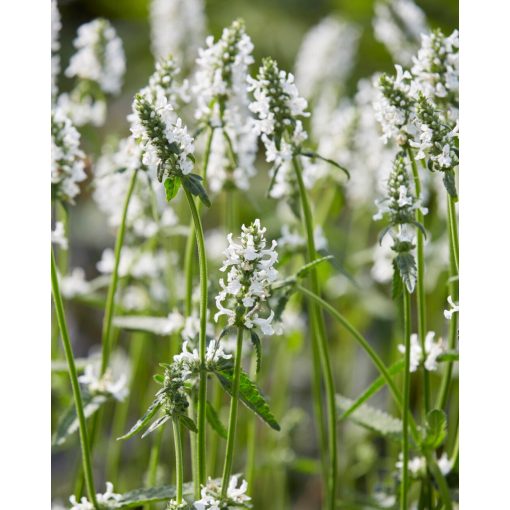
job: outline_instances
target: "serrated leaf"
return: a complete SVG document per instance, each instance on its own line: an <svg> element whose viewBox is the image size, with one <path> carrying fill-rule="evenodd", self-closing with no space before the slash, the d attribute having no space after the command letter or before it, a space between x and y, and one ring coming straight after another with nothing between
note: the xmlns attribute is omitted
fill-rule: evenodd
<svg viewBox="0 0 510 510"><path fill-rule="evenodd" d="M357 409L386 385L386 381L383 376L379 376L353 403L339 418L343 420L347 418ZM390 375L394 375L402 371L405 365L403 360L399 360L388 368L388 372Z"/></svg>
<svg viewBox="0 0 510 510"><path fill-rule="evenodd" d="M253 330L250 330L251 341L255 349L256 355L256 370L257 374L260 370L261 364L262 351L261 342L259 337L256 332L252 329Z"/></svg>
<svg viewBox="0 0 510 510"><path fill-rule="evenodd" d="M458 196L456 188L455 179L455 174L453 170L448 170L444 172L443 178L443 182L447 191L452 197L456 199Z"/></svg>
<svg viewBox="0 0 510 510"><path fill-rule="evenodd" d="M162 425L171 418L168 415L164 415L159 418L153 422L147 430L143 433L141 437L142 439Z"/></svg>
<svg viewBox="0 0 510 510"><path fill-rule="evenodd" d="M312 262L308 263L300 268L296 274L297 277L302 278L306 277L313 268L314 268L323 262L334 258L333 255L329 255L313 260Z"/></svg>
<svg viewBox="0 0 510 510"><path fill-rule="evenodd" d="M290 298L295 291L294 286L292 285L290 286L283 287L283 291L281 292L276 304L273 309L274 313L274 321L280 321L287 304Z"/></svg>
<svg viewBox="0 0 510 510"><path fill-rule="evenodd" d="M426 421L426 425L424 435L423 445L434 450L439 447L445 439L447 431L447 421L446 414L441 409L433 409L427 414Z"/></svg>
<svg viewBox="0 0 510 510"><path fill-rule="evenodd" d="M198 431L197 427L195 423L192 419L185 415L179 415L179 419L181 424L188 429L193 432L197 433Z"/></svg>
<svg viewBox="0 0 510 510"><path fill-rule="evenodd" d="M52 441L52 446L61 446L67 439L71 435L79 429L79 422L76 413L74 402L67 410L58 422ZM89 418L103 405L112 398L105 395L99 395L83 394L82 399L85 418Z"/></svg>
<svg viewBox="0 0 510 510"><path fill-rule="evenodd" d="M195 174L189 174L181 177L181 181L183 186L194 196L198 196L201 201L208 207L210 207L211 203L208 196L206 191L202 183L202 179L199 175Z"/></svg>
<svg viewBox="0 0 510 510"><path fill-rule="evenodd" d="M211 426L218 434L218 435L224 439L227 439L227 431L220 419L216 411L210 402L206 400L206 416L207 420Z"/></svg>
<svg viewBox="0 0 510 510"><path fill-rule="evenodd" d="M131 437L147 425L150 420L162 406L162 402L160 398L156 398L149 407L145 413L126 434L116 439L119 440L123 440L127 439Z"/></svg>
<svg viewBox="0 0 510 510"><path fill-rule="evenodd" d="M398 269L403 282L405 285L409 293L413 292L416 284L417 272L415 260L414 256L410 253L399 253L395 258L395 262Z"/></svg>
<svg viewBox="0 0 510 510"><path fill-rule="evenodd" d="M169 202L176 196L179 189L180 183L180 178L177 176L173 176L168 178L164 181L164 185L165 189L167 202Z"/></svg>
<svg viewBox="0 0 510 510"><path fill-rule="evenodd" d="M300 152L301 155L312 159L319 159L326 162L331 165L343 171L347 176L350 180L350 174L348 170L344 167L335 161L328 158L326 158L317 153L309 151Z"/></svg>
<svg viewBox="0 0 510 510"><path fill-rule="evenodd" d="M121 497L114 505L112 508L127 508L140 507L146 504L159 502L168 500L176 497L176 491L174 486L167 485L158 487L136 489L125 493ZM193 495L193 483L186 483L183 487L183 495Z"/></svg>
<svg viewBox="0 0 510 510"><path fill-rule="evenodd" d="M402 295L403 289L402 280L395 258L392 262L393 267L392 288L392 300L398 300Z"/></svg>
<svg viewBox="0 0 510 510"><path fill-rule="evenodd" d="M359 425L383 436L400 441L402 436L402 421L380 410L367 405L363 404L352 413L348 418ZM342 414L351 407L356 402L337 393L336 398L337 408Z"/></svg>
<svg viewBox="0 0 510 510"><path fill-rule="evenodd" d="M256 384L252 382L244 371L241 371L240 380L239 397L244 404L266 422L272 429L279 431L280 426L271 412L269 406ZM233 368L229 367L221 370L216 370L215 373L223 387L232 396L233 376Z"/></svg>
<svg viewBox="0 0 510 510"><path fill-rule="evenodd" d="M147 332L162 336L166 336L172 332L172 325L167 317L144 316L135 316L115 316L112 323L117 327L125 330Z"/></svg>

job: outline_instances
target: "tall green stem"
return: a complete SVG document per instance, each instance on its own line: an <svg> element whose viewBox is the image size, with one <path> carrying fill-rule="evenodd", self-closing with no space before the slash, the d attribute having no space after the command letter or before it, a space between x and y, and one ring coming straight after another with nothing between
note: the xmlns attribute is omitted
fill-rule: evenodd
<svg viewBox="0 0 510 510"><path fill-rule="evenodd" d="M181 432L181 428L178 418L171 419L172 420L175 450L176 476L176 502L178 505L182 503L183 497L183 458L182 451Z"/></svg>
<svg viewBox="0 0 510 510"><path fill-rule="evenodd" d="M200 292L200 322L199 345L199 352L201 369L199 380L198 403L198 409L197 458L198 472L200 485L206 483L205 422L206 416L206 378L207 376L205 368L206 344L207 306L208 297L207 290L208 286L207 265L204 236L200 217L193 197L187 189L184 189L193 218L199 257Z"/></svg>
<svg viewBox="0 0 510 510"><path fill-rule="evenodd" d="M67 327L63 303L59 287L58 276L54 254L52 249L51 254L51 277L52 291L57 319L66 357L76 411L79 423L79 430L83 469L85 476L85 481L90 502L91 502L95 509L98 509L94 484L90 452L90 447L86 422L83 407L83 403L70 339Z"/></svg>
<svg viewBox="0 0 510 510"><path fill-rule="evenodd" d="M426 303L424 281L425 266L424 253L424 236L422 231L418 227L417 232L417 244L416 248L417 256L417 277L416 294L417 306L418 328L418 334L424 358L426 357L425 348L426 324ZM421 180L415 158L411 148L408 151L412 166L413 175L415 186L415 192L417 200L421 200L422 194ZM425 414L430 410L430 383L429 374L427 370L423 367L424 399L424 404ZM418 207L415 214L417 223L424 225L424 214Z"/></svg>
<svg viewBox="0 0 510 510"><path fill-rule="evenodd" d="M239 327L237 334L236 350L234 366L234 370L232 392L228 429L226 451L222 479L222 499L226 496L232 468L235 440L239 394L241 368L243 339L243 329Z"/></svg>
<svg viewBox="0 0 510 510"><path fill-rule="evenodd" d="M310 302L310 314L312 326L314 330L312 337L317 343L317 348L324 377L328 420L329 471L327 475L327 505L329 509L335 510L337 467L337 437L334 383L325 330L324 320L321 311L314 302ZM304 227L306 232L307 254L307 260L311 262L317 258L314 239L314 230L312 213L304 183L300 163L297 157L293 157L293 164L298 184L303 216ZM320 294L318 278L315 268L310 271L310 285L313 292L318 295Z"/></svg>
<svg viewBox="0 0 510 510"><path fill-rule="evenodd" d="M246 468L245 470L248 487L253 495L253 484L255 468L256 437L256 423L255 416L249 415L246 427ZM252 353L250 368L250 380L257 382L257 359L254 353Z"/></svg>
<svg viewBox="0 0 510 510"><path fill-rule="evenodd" d="M114 309L114 304L118 281L118 272L122 248L125 234L127 214L130 201L135 185L137 178L137 171L133 171L124 203L121 221L116 239L114 253L114 265L109 286L105 308L105 313L103 322L102 337L102 351L101 374L102 376L108 367L109 360L111 349L111 338L112 324Z"/></svg>
<svg viewBox="0 0 510 510"><path fill-rule="evenodd" d="M459 267L459 249L458 232L457 219L455 205L455 201L448 192L447 194L448 204L448 211L449 233L451 240L451 248L455 265L456 272L458 275Z"/></svg>
<svg viewBox="0 0 510 510"><path fill-rule="evenodd" d="M409 425L410 373L410 355L411 317L411 301L409 292L404 288L403 293L404 335L405 347L404 380L403 384L402 421L402 456L403 460L401 489L400 506L401 510L408 510L408 483L409 473L408 469L409 451L409 439L408 435Z"/></svg>

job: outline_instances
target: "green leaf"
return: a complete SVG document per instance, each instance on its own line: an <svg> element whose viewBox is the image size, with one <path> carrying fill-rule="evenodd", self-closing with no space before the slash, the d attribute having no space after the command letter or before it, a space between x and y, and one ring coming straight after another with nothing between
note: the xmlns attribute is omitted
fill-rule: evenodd
<svg viewBox="0 0 510 510"><path fill-rule="evenodd" d="M179 415L179 419L181 424L191 431L197 433L198 431L197 427L193 420L187 416L185 415Z"/></svg>
<svg viewBox="0 0 510 510"><path fill-rule="evenodd" d="M202 177L196 174L190 173L192 174L185 175L181 177L181 181L186 190L190 192L193 196L198 196L201 201L208 207L210 207L211 203L208 196L206 191L202 184Z"/></svg>
<svg viewBox="0 0 510 510"><path fill-rule="evenodd" d="M251 381L246 373L242 371L240 377L240 385L239 394L241 401L267 423L272 429L279 431L280 426L271 412L267 403L256 384ZM233 376L233 368L229 367L221 370L216 370L215 373L223 387L232 396Z"/></svg>
<svg viewBox="0 0 510 510"><path fill-rule="evenodd" d="M218 434L218 435L224 439L227 439L227 431L220 419L216 411L210 402L206 400L206 414L207 420L211 426Z"/></svg>
<svg viewBox="0 0 510 510"><path fill-rule="evenodd" d="M386 437L400 441L402 436L402 421L380 410L367 405L363 404L348 416L353 422L376 433ZM356 403L353 400L337 394L336 399L337 409L343 414Z"/></svg>
<svg viewBox="0 0 510 510"><path fill-rule="evenodd" d="M456 199L458 196L456 188L455 179L455 174L453 170L448 170L444 172L443 178L443 182L447 191L452 197Z"/></svg>
<svg viewBox="0 0 510 510"><path fill-rule="evenodd" d="M114 317L113 322L114 326L125 330L147 332L162 336L167 336L169 333L169 328L170 326L168 317L144 316L138 316L134 315L132 316L118 316Z"/></svg>
<svg viewBox="0 0 510 510"><path fill-rule="evenodd" d="M317 153L309 151L300 152L301 155L312 159L319 159L328 163L344 172L350 180L350 174L348 170L344 167L335 161L324 157Z"/></svg>
<svg viewBox="0 0 510 510"><path fill-rule="evenodd" d="M156 398L149 407L145 413L126 434L116 439L119 440L123 440L127 439L131 437L146 426L151 419L162 406L162 402L160 398Z"/></svg>
<svg viewBox="0 0 510 510"><path fill-rule="evenodd" d="M168 500L176 497L176 491L174 486L166 485L165 486L146 488L142 488L130 491L122 495L120 499L116 502L112 508L127 508L140 507L146 504L159 502ZM193 495L193 483L186 483L183 487L183 495Z"/></svg>
<svg viewBox="0 0 510 510"><path fill-rule="evenodd" d="M159 384L164 384L164 376L160 374L155 374L153 377L154 381Z"/></svg>
<svg viewBox="0 0 510 510"><path fill-rule="evenodd" d="M251 341L255 349L256 353L256 370L257 374L260 370L262 353L261 343L260 339L256 333L252 328L250 331L251 339Z"/></svg>
<svg viewBox="0 0 510 510"><path fill-rule="evenodd" d="M433 409L427 414L426 421L426 425L424 435L423 445L431 449L435 449L439 447L445 439L447 431L446 429L447 425L447 421L446 414L441 409Z"/></svg>
<svg viewBox="0 0 510 510"><path fill-rule="evenodd" d="M403 282L405 285L409 293L413 293L416 284L417 272L415 260L414 256L410 253L399 253L395 258L395 264L398 269Z"/></svg>
<svg viewBox="0 0 510 510"><path fill-rule="evenodd" d="M403 288L402 279L400 275L399 269L395 258L392 263L393 267L392 290L392 300L398 300L402 296Z"/></svg>
<svg viewBox="0 0 510 510"><path fill-rule="evenodd" d="M165 423L170 419L170 416L169 416L165 414L153 422L147 430L143 433L141 437L142 439L152 432Z"/></svg>
<svg viewBox="0 0 510 510"><path fill-rule="evenodd" d="M341 420L348 418L351 414L369 399L384 387L387 384L383 376L379 376L354 402L340 417ZM399 360L388 368L388 373L393 376L403 370L404 366L404 360Z"/></svg>
<svg viewBox="0 0 510 510"><path fill-rule="evenodd" d="M313 260L312 262L308 263L300 268L296 274L296 276L300 278L304 278L308 275L311 270L323 262L334 258L333 255L329 255Z"/></svg>
<svg viewBox="0 0 510 510"><path fill-rule="evenodd" d="M179 177L177 176L173 176L168 178L164 181L165 192L166 190L166 196L167 202L170 202L176 195L178 191L181 182Z"/></svg>
<svg viewBox="0 0 510 510"><path fill-rule="evenodd" d="M79 424L74 403L67 409L67 410L58 422L52 441L52 446L61 446L67 439L71 435L79 429ZM84 393L82 398L85 418L89 418L91 416L103 405L112 398L105 395L93 395Z"/></svg>

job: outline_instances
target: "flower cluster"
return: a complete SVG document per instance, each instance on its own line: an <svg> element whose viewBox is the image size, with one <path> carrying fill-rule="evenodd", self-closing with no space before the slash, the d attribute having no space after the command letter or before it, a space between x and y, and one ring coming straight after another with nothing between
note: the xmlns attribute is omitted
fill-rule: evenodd
<svg viewBox="0 0 510 510"><path fill-rule="evenodd" d="M51 170L52 196L57 199L65 201L70 203L74 203L74 199L80 190L77 183L83 181L86 177L84 169L84 153L79 149L80 139L80 135L68 117L58 107L52 112L51 123Z"/></svg>
<svg viewBox="0 0 510 510"><path fill-rule="evenodd" d="M317 97L323 94L327 94L335 90L346 81L352 69L360 35L359 30L351 23L328 16L310 30L304 38L296 59L296 82L304 96L308 98Z"/></svg>
<svg viewBox="0 0 510 510"><path fill-rule="evenodd" d="M387 47L395 62L410 63L412 57L419 43L421 34L427 31L426 17L422 10L411 0L380 0L375 5L375 14L373 25L375 37Z"/></svg>
<svg viewBox="0 0 510 510"><path fill-rule="evenodd" d="M307 134L303 128L302 121L298 118L310 115L305 111L307 107L307 101L299 95L298 90L294 82L294 76L278 68L276 61L270 58L265 58L258 72L256 79L249 77L248 80L250 84L249 90L253 92L254 100L250 105L250 109L256 114L255 129L260 134L266 149L266 160L274 163L275 167L279 167L284 161L289 161L299 150L302 144L307 138Z"/></svg>
<svg viewBox="0 0 510 510"><path fill-rule="evenodd" d="M448 38L439 29L431 32L422 34L422 44L417 54L413 59L413 63L412 72L416 79L419 87L426 96L438 99L448 98L456 104L457 100L459 83L459 34L456 29Z"/></svg>
<svg viewBox="0 0 510 510"><path fill-rule="evenodd" d="M73 56L65 73L69 77L76 77L77 85L70 94L62 94L59 98L58 103L71 117L76 124L80 126L89 123L99 126L105 122L106 109L105 94L118 94L121 88L126 65L122 42L109 22L104 19L96 19L80 26L74 44L77 51Z"/></svg>
<svg viewBox="0 0 510 510"><path fill-rule="evenodd" d="M232 233L228 235L229 246L225 252L226 258L220 270L224 271L228 270L227 283L220 279L220 285L223 290L216 296L216 305L219 311L215 316L215 321L222 315L227 315L229 325L234 325L251 329L259 326L263 333L270 336L274 333L271 323L275 314L272 310L267 318L258 317L261 306L268 298L270 289L270 284L276 280L278 272L273 267L279 257L275 249L277 244L274 239L270 248L266 248L265 229L260 227L260 220L256 219L249 227L243 225L239 244L233 242ZM227 299L230 305L227 309L223 304Z"/></svg>
<svg viewBox="0 0 510 510"><path fill-rule="evenodd" d="M179 85L175 78L180 74L181 70L173 56L169 56L161 59L156 63L154 72L149 79L148 86L139 92L150 99L157 104L162 96L168 103L175 104L179 102L186 103L191 100L188 94L189 84L186 79Z"/></svg>
<svg viewBox="0 0 510 510"><path fill-rule="evenodd" d="M230 479L225 499L221 495L222 489L220 485L210 478L205 486L201 490L201 499L194 503L195 510L223 510L229 508L250 508L250 504L251 498L246 494L248 486L245 479L238 488L239 475L233 475Z"/></svg>
<svg viewBox="0 0 510 510"><path fill-rule="evenodd" d="M113 484L110 482L106 482L106 492L103 494L96 494L96 498L97 502L100 506L101 510L106 510L110 508L114 508L118 506L118 502L121 498L121 494L113 493ZM69 500L72 506L70 510L94 510L95 508L93 504L85 497L81 497L80 502L78 502L75 495L72 495Z"/></svg>
<svg viewBox="0 0 510 510"><path fill-rule="evenodd" d="M423 349L420 343L417 334L412 334L410 338L410 371L415 372L419 366L423 365L426 370L431 371L437 370L437 358L445 352L445 347L441 338L434 342L435 332L428 332L425 338L424 347ZM401 353L405 353L405 345L399 345L399 350Z"/></svg>
<svg viewBox="0 0 510 510"><path fill-rule="evenodd" d="M142 161L152 171L156 171L160 183L164 178L176 175L186 175L192 172L193 164L194 142L182 120L175 112L173 108L166 98L161 96L156 100L140 93L135 96L133 107L133 113L130 117L131 123L131 131L134 137L141 146L143 153Z"/></svg>
<svg viewBox="0 0 510 510"><path fill-rule="evenodd" d="M152 53L156 59L165 58L169 55L173 55L182 66L188 67L193 64L197 50L203 39L205 27L204 4L203 0L152 0L150 7L150 13L152 48Z"/></svg>

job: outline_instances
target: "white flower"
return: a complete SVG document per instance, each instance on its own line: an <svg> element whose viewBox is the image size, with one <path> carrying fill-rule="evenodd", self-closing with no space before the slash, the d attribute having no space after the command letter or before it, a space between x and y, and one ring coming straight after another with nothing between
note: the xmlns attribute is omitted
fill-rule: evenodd
<svg viewBox="0 0 510 510"><path fill-rule="evenodd" d="M427 465L425 457L414 457L408 459L407 468L413 477L418 477L424 475L426 472L426 467ZM403 462L402 458L403 456L401 452L399 455L399 459L396 464L396 468L398 469L401 477L403 469Z"/></svg>
<svg viewBox="0 0 510 510"><path fill-rule="evenodd" d="M259 317L259 311L261 306L268 298L271 283L276 280L278 273L273 267L279 257L275 249L277 242L273 241L270 249L266 249L265 228L260 227L260 220L256 219L249 227L243 225L239 244L234 242L232 234L227 235L229 245L225 253L226 257L220 271L228 271L226 284L222 278L219 283L223 290L216 296L216 305L219 310L214 317L216 322L221 315L227 315L229 325L242 325L249 329L260 327L264 334L273 335L271 324L274 314L272 310L267 318ZM225 308L222 303L228 299L229 304Z"/></svg>
<svg viewBox="0 0 510 510"><path fill-rule="evenodd" d="M65 234L64 224L60 221L55 223L55 229L51 233L51 242L59 246L64 250L68 250L68 241Z"/></svg>
<svg viewBox="0 0 510 510"><path fill-rule="evenodd" d="M373 23L375 37L385 45L391 54L395 62L401 62L405 64L409 64L412 56L419 42L420 35L427 30L425 13L411 0L393 0L390 2L384 0L380 0L375 5L375 15Z"/></svg>
<svg viewBox="0 0 510 510"><path fill-rule="evenodd" d="M77 296L85 295L90 293L92 289L90 283L86 281L84 269L80 267L76 267L72 269L71 274L61 277L60 285L62 294L66 299L71 299Z"/></svg>
<svg viewBox="0 0 510 510"><path fill-rule="evenodd" d="M221 497L221 486L209 477L206 485L201 488L201 499L193 503L196 510L217 510L234 507L247 507L252 499L246 494L247 488L247 483L244 479L239 487L237 487L239 476L234 475L230 478L226 496L224 500Z"/></svg>
<svg viewBox="0 0 510 510"><path fill-rule="evenodd" d="M454 302L451 296L448 296L447 301L451 308L448 310L444 309L444 315L447 320L451 320L452 317L454 313L458 313L459 311L459 305Z"/></svg>
<svg viewBox="0 0 510 510"><path fill-rule="evenodd" d="M80 96L73 94L63 93L58 97L57 106L78 126L82 126L89 123L98 127L103 125L105 121L107 108L104 99L94 98L90 96Z"/></svg>
<svg viewBox="0 0 510 510"><path fill-rule="evenodd" d="M92 394L106 394L111 396L118 401L123 401L128 396L129 391L127 386L130 372L129 361L122 353L118 352L112 358L111 367L107 368L104 374L100 376L101 364L101 359L97 356L92 356L92 361L85 366L84 373L78 377L78 381L87 388L88 392Z"/></svg>
<svg viewBox="0 0 510 510"><path fill-rule="evenodd" d="M166 58L171 55L183 66L188 67L192 65L196 57L197 50L202 41L205 29L204 0L152 0L150 7L151 41L152 52L155 59Z"/></svg>
<svg viewBox="0 0 510 510"><path fill-rule="evenodd" d="M418 339L418 335L413 333L410 338L410 371L415 372L419 366L423 363L425 369L429 371L434 371L438 369L437 358L446 351L442 338L434 342L435 332L428 332L426 335L423 349ZM405 353L405 345L400 344L398 348L401 353Z"/></svg>
<svg viewBox="0 0 510 510"><path fill-rule="evenodd" d="M106 482L106 492L103 494L96 494L97 503L101 506L102 509L115 508L122 495L113 492L113 484L110 482ZM76 501L76 496L72 495L69 500L72 506L70 510L94 510L94 506L90 503L86 497L81 498L80 502Z"/></svg>
<svg viewBox="0 0 510 510"><path fill-rule="evenodd" d="M445 451L441 456L437 461L438 466L442 474L446 476L452 469L453 465L453 461L449 459Z"/></svg>
<svg viewBox="0 0 510 510"><path fill-rule="evenodd" d="M310 98L314 96L319 97L323 92L343 85L351 72L360 34L358 29L351 23L328 16L311 28L304 38L296 58L296 82L304 96Z"/></svg>
<svg viewBox="0 0 510 510"><path fill-rule="evenodd" d="M78 34L73 43L77 51L71 59L65 74L69 77L77 77L83 80L89 80L97 83L105 93L116 94L120 92L123 77L125 70L125 58L122 43L111 24L106 19L97 19L82 25L78 28Z"/></svg>
<svg viewBox="0 0 510 510"><path fill-rule="evenodd" d="M84 169L84 153L79 149L80 139L80 135L67 116L58 107L52 112L51 127L51 173L52 191L55 197L68 202L74 205L74 199L78 194L80 190L78 183L87 178Z"/></svg>

